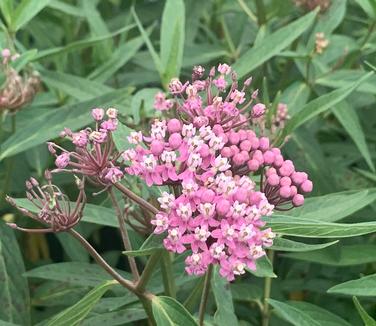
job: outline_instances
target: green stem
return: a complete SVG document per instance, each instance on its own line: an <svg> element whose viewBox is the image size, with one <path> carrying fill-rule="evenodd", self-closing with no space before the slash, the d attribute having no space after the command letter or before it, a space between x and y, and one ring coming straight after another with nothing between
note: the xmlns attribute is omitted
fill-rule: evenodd
<svg viewBox="0 0 376 326"><path fill-rule="evenodd" d="M188 297L183 304L186 309L191 312L193 312L194 309L202 292L204 282L204 278L202 277L198 279L196 284L192 291L191 292Z"/></svg>
<svg viewBox="0 0 376 326"><path fill-rule="evenodd" d="M263 0L256 0L257 16L259 26L261 26L265 24L266 22L266 14L264 5Z"/></svg>
<svg viewBox="0 0 376 326"><path fill-rule="evenodd" d="M122 213L115 196L111 188L111 186L108 190L111 200L115 209L116 215L118 219L118 222L121 235L124 247L126 251L131 251L132 247L130 242L128 233ZM135 281L139 280L140 276L138 271L136 262L134 257L128 256L127 256L133 277L134 277Z"/></svg>
<svg viewBox="0 0 376 326"><path fill-rule="evenodd" d="M159 212L158 209L148 202L134 193L130 190L124 186L120 183L116 183L114 184L113 184L116 188L126 196L135 202L142 207L149 211L153 214L155 215L156 214Z"/></svg>
<svg viewBox="0 0 376 326"><path fill-rule="evenodd" d="M270 297L271 292L272 278L268 277L265 278L264 289L264 298L262 316L262 326L268 326L270 317L269 306L268 300ZM270 262L273 266L274 256L275 252L273 250L269 250L268 254Z"/></svg>
<svg viewBox="0 0 376 326"><path fill-rule="evenodd" d="M247 5L244 0L238 0L238 2L240 6L247 15L253 22L257 22L257 17L255 15Z"/></svg>
<svg viewBox="0 0 376 326"><path fill-rule="evenodd" d="M210 264L206 273L204 283L201 299L199 310L199 325L202 326L204 325L204 318L210 289L210 283L212 274L213 266L214 265Z"/></svg>
<svg viewBox="0 0 376 326"><path fill-rule="evenodd" d="M173 273L173 268L170 253L166 251L167 252L163 252L161 264L162 275L165 292L165 294L171 297L175 298L176 296L176 292L175 279Z"/></svg>
<svg viewBox="0 0 376 326"><path fill-rule="evenodd" d="M137 284L136 289L141 292L145 290L145 288L151 277L154 271L155 267L160 260L162 253L159 249L156 252L152 254L148 260L139 280Z"/></svg>

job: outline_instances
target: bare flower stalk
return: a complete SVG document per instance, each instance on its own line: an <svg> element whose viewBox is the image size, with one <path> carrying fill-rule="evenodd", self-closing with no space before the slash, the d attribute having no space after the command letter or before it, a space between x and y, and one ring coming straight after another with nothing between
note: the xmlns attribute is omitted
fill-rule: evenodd
<svg viewBox="0 0 376 326"><path fill-rule="evenodd" d="M108 188L108 192L109 194L115 210L118 221L120 231L124 247L126 251L131 251L132 249L131 242L130 244L128 232L126 228L125 221L121 210L119 206L115 196L111 188L112 187ZM140 277L135 259L134 257L127 256L131 271L134 278L137 281Z"/></svg>
<svg viewBox="0 0 376 326"><path fill-rule="evenodd" d="M210 265L205 275L205 277L203 289L199 310L199 325L202 326L204 325L204 317L206 309L209 294L210 290L210 284L212 273L213 267L214 266Z"/></svg>
<svg viewBox="0 0 376 326"><path fill-rule="evenodd" d="M268 299L270 298L271 290L272 278L268 277L265 278L264 289L264 298L262 314L262 326L268 326L270 317L269 304ZM273 265L274 257L275 252L273 250L269 250L268 254L271 265Z"/></svg>

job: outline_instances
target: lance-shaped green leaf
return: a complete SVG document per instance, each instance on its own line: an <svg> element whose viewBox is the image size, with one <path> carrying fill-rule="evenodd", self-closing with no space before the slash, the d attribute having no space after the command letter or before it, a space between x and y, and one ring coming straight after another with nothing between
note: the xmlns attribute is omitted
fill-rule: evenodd
<svg viewBox="0 0 376 326"><path fill-rule="evenodd" d="M118 282L111 280L113 281L108 281L91 290L87 295L74 305L65 310L53 317L47 322L46 326L64 326L69 325L73 326L78 325L83 321L106 291Z"/></svg>
<svg viewBox="0 0 376 326"><path fill-rule="evenodd" d="M345 101L342 102L333 107L332 111L338 120L353 140L371 170L375 173L375 167L373 162L371 156L366 140L365 134L360 123L359 118L354 108Z"/></svg>
<svg viewBox="0 0 376 326"><path fill-rule="evenodd" d="M178 77L179 76L182 63L184 46L185 32L185 8L183 0L167 0L163 12L161 30L161 43L160 56L163 69L163 83L166 84L174 77Z"/></svg>
<svg viewBox="0 0 376 326"><path fill-rule="evenodd" d="M146 319L147 317L145 310L139 307L129 307L129 308L103 313L98 314L94 314L85 319L80 325L85 326L100 326L107 325L105 326L120 325L125 325L138 320Z"/></svg>
<svg viewBox="0 0 376 326"><path fill-rule="evenodd" d="M277 276L273 271L273 267L271 263L271 262L267 256L264 256L256 260L256 270L253 270L255 271L249 269L248 271L257 277L265 277L276 278Z"/></svg>
<svg viewBox="0 0 376 326"><path fill-rule="evenodd" d="M356 296L376 296L376 274L372 274L355 280L352 280L333 286L326 292L336 294L342 294Z"/></svg>
<svg viewBox="0 0 376 326"><path fill-rule="evenodd" d="M155 234L151 234L145 241L141 246L140 248L136 250L122 252L125 254L129 256L145 256L153 254L155 251L163 249L163 239L167 236L164 234L158 234L160 235Z"/></svg>
<svg viewBox="0 0 376 326"><path fill-rule="evenodd" d="M23 0L17 7L12 15L11 25L11 29L15 32L17 31L25 25L32 19L42 10L49 4L50 0L40 0L36 1L32 0Z"/></svg>
<svg viewBox="0 0 376 326"><path fill-rule="evenodd" d="M372 233L376 231L376 222L350 223L329 223L316 220L309 220L293 217L287 217L277 216L279 217L268 218L264 218L267 222L267 226L272 228L274 232L285 235L316 238L341 238L357 236Z"/></svg>
<svg viewBox="0 0 376 326"><path fill-rule="evenodd" d="M1 304L0 313L0 319L12 323L24 325L29 325L29 309L30 302L28 284L26 280L22 275L25 269L20 250L13 231L0 220L0 300Z"/></svg>
<svg viewBox="0 0 376 326"><path fill-rule="evenodd" d="M306 252L313 251L326 248L335 244L338 243L338 240L321 244L308 244L291 240L290 239L280 238L277 237L273 242L273 246L270 248L273 250L279 251L298 252Z"/></svg>
<svg viewBox="0 0 376 326"><path fill-rule="evenodd" d="M18 130L2 144L0 158L0 160L26 150L58 136L61 131L67 126L74 131L92 122L90 111L91 108L99 106L116 106L129 99L131 89L126 89L120 89L92 99L75 104L70 104L60 108L58 110L54 109L49 110L45 113L35 117L32 123L25 128ZM35 127L40 125L41 128ZM48 124L44 123L48 120Z"/></svg>
<svg viewBox="0 0 376 326"><path fill-rule="evenodd" d="M376 322L367 312L362 306L357 298L354 295L353 300L354 304L357 310L363 321L365 326L376 326Z"/></svg>
<svg viewBox="0 0 376 326"><path fill-rule="evenodd" d="M250 49L240 57L240 59L234 64L233 69L237 72L239 77L243 77L244 76L280 52L287 47L296 39L306 31L312 24L317 14L317 10L309 13L286 26L265 37L260 44Z"/></svg>
<svg viewBox="0 0 376 326"><path fill-rule="evenodd" d="M376 261L376 255L373 254L376 252L376 245L368 244L357 244L353 245L347 245L335 246L322 250L314 251L306 253L297 253L285 254L282 256L303 261L311 262L325 265L334 266L349 266L365 264L370 263Z"/></svg>
<svg viewBox="0 0 376 326"><path fill-rule="evenodd" d="M355 190L333 193L327 195L307 198L303 206L286 213L286 215L299 217L303 219L311 220L312 219L330 222L334 222L352 214L372 203L376 200L376 189L372 188L373 189Z"/></svg>
<svg viewBox="0 0 376 326"><path fill-rule="evenodd" d="M211 285L217 307L217 310L214 317L215 323L219 325L238 325L238 321L234 311L233 299L229 282L224 278L220 276L218 268L214 268L212 277L211 281Z"/></svg>
<svg viewBox="0 0 376 326"><path fill-rule="evenodd" d="M293 325L298 326L329 326L327 325L336 326L351 326L350 324L340 317L334 314L327 310L315 305L305 302L299 302L295 301L283 302L271 299L268 299L269 302L274 309L278 316L279 316Z"/></svg>
<svg viewBox="0 0 376 326"><path fill-rule="evenodd" d="M279 140L283 139L297 128L311 119L315 117L319 114L324 112L335 105L343 100L353 92L362 83L375 74L371 72L362 77L362 78L351 84L321 96L309 102L290 119L283 130L282 134L280 135Z"/></svg>
<svg viewBox="0 0 376 326"><path fill-rule="evenodd" d="M178 326L182 325L187 326L196 326L198 325L190 313L186 309L184 306L174 299L170 297L164 296L154 296L152 300L152 309L154 317L156 321L157 325L166 326Z"/></svg>

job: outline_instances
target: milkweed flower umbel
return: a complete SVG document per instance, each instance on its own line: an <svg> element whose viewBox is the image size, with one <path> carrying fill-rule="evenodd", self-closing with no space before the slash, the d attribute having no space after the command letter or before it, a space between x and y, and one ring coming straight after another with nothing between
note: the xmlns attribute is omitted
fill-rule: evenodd
<svg viewBox="0 0 376 326"><path fill-rule="evenodd" d="M169 85L170 99L166 94L158 93L155 99L155 109L162 111L171 111L176 117L168 120L154 120L148 133L133 132L128 139L133 147L123 152L122 157L126 165L125 173L141 177L149 185L170 186L175 192L163 192L159 200L161 210L151 222L155 226L154 233L165 233L164 245L169 251L180 253L190 249L193 253L186 258L186 271L190 274L202 275L210 264L219 264L221 275L232 281L236 275L244 274L246 268L255 269L256 260L266 254L264 249L272 245L275 235L270 229L266 229L262 217L271 215L274 210L287 210L304 204L304 195L312 190L312 183L305 172L296 171L293 162L284 158L279 148L272 146L268 137L258 135L249 127L265 115L266 105L256 102L258 91L248 91L253 79L248 78L240 88L235 73L228 64L220 64L217 69L211 68L208 78L202 79L205 70L199 66L194 67L191 82L184 83L174 78ZM279 105L277 115L281 121L287 118L286 106ZM228 75L233 82L227 86Z"/></svg>

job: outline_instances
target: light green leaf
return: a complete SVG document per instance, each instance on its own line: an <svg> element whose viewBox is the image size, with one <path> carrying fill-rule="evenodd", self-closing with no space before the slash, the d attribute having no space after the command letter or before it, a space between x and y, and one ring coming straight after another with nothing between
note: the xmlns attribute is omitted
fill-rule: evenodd
<svg viewBox="0 0 376 326"><path fill-rule="evenodd" d="M268 257L266 256L264 256L256 260L256 270L254 271L250 269L247 269L248 271L257 277L265 277L276 278L277 276L273 271L273 267Z"/></svg>
<svg viewBox="0 0 376 326"><path fill-rule="evenodd" d="M314 251L306 253L299 253L285 254L282 256L289 258L310 262L326 265L333 266L349 266L365 264L370 263L376 261L376 245L368 244L357 244L355 245L347 245L335 246L322 250Z"/></svg>
<svg viewBox="0 0 376 326"><path fill-rule="evenodd" d="M79 286L93 287L97 286L101 283L113 279L110 275L98 265L94 264L79 262L65 262L63 263L58 263L40 266L24 273L23 276L31 278L37 278L57 281ZM127 278L129 278L129 274L122 271L117 271Z"/></svg>
<svg viewBox="0 0 376 326"><path fill-rule="evenodd" d="M287 239L277 237L273 242L273 246L270 249L278 251L300 252L307 252L321 249L326 248L335 244L339 242L337 241L339 240L321 244L307 244Z"/></svg>
<svg viewBox="0 0 376 326"><path fill-rule="evenodd" d="M294 236L318 238L341 238L357 236L376 232L376 222L350 223L330 223L317 220L310 220L294 217L281 217L265 218L263 219L267 221L267 226L272 228L274 232L287 235Z"/></svg>
<svg viewBox="0 0 376 326"><path fill-rule="evenodd" d="M370 169L375 173L375 167L372 160L366 141L365 135L362 128L357 114L353 107L345 101L342 102L333 107L332 111L336 117L342 125L353 140L357 147L367 163Z"/></svg>
<svg viewBox="0 0 376 326"><path fill-rule="evenodd" d="M94 315L85 319L80 325L85 326L101 326L105 325L106 326L125 325L135 321L141 320L147 318L147 316L144 309L135 307L131 307L129 308L123 309L115 311L97 314L92 314Z"/></svg>
<svg viewBox="0 0 376 326"><path fill-rule="evenodd" d="M123 151L131 147L131 146L127 138L130 134L132 130L132 129L121 123L119 123L116 132L112 133L114 143L116 147L119 152Z"/></svg>
<svg viewBox="0 0 376 326"><path fill-rule="evenodd" d="M51 0L49 4L48 5L49 8L52 8L68 15L79 17L85 17L85 16L82 10L79 8L73 5L71 5L62 1L58 0Z"/></svg>
<svg viewBox="0 0 376 326"><path fill-rule="evenodd" d="M174 299L170 297L164 296L154 296L152 300L152 309L154 317L158 326L196 326L198 325L188 311L179 302Z"/></svg>
<svg viewBox="0 0 376 326"><path fill-rule="evenodd" d="M89 79L93 79L99 82L105 82L110 78L122 67L135 55L143 44L144 43L143 38L138 37L131 40L127 41L119 46L103 64L95 69L88 77Z"/></svg>
<svg viewBox="0 0 376 326"><path fill-rule="evenodd" d="M50 0L40 0L36 1L32 0L23 0L17 7L12 15L11 28L15 33L17 31L25 25L32 19L42 10L49 4Z"/></svg>
<svg viewBox="0 0 376 326"><path fill-rule="evenodd" d="M241 282L243 283L234 283L230 284L233 300L238 301L253 301L260 300L262 297L262 291L261 287L255 284L247 283Z"/></svg>
<svg viewBox="0 0 376 326"><path fill-rule="evenodd" d="M145 256L153 254L155 251L163 249L163 239L167 236L164 234L158 234L160 235L155 234L151 234L145 241L138 250L128 251L124 251L123 253L129 256Z"/></svg>
<svg viewBox="0 0 376 326"><path fill-rule="evenodd" d="M357 310L363 321L365 326L376 326L376 322L367 312L361 305L358 299L354 296L353 299L353 301Z"/></svg>
<svg viewBox="0 0 376 326"><path fill-rule="evenodd" d="M369 296L371 297L376 296L376 274L372 274L358 279L349 281L336 285L328 290L327 293L342 294L356 296Z"/></svg>
<svg viewBox="0 0 376 326"><path fill-rule="evenodd" d="M162 18L161 33L160 40L161 38L161 47L160 56L163 69L163 83L167 85L171 78L179 76L182 63L184 46L185 32L185 9L183 0L167 0L164 9Z"/></svg>
<svg viewBox="0 0 376 326"><path fill-rule="evenodd" d="M296 326L321 326L319 322L312 318L308 314L301 310L297 308L290 305L290 304L278 301L272 299L268 299L269 304L273 307L278 316Z"/></svg>
<svg viewBox="0 0 376 326"><path fill-rule="evenodd" d="M58 109L52 109L34 118L33 123L25 128L18 130L2 144L0 158L0 160L16 154L33 147L58 136L61 131L64 127L68 127L74 131L92 122L90 111L91 108L99 106L108 106L115 107L119 104L128 99L132 90L128 88L126 89L120 89L92 99L75 104L69 104ZM34 126L43 126L42 130ZM48 125L44 124L48 120Z"/></svg>
<svg viewBox="0 0 376 326"><path fill-rule="evenodd" d="M138 17L133 7L132 6L131 11L133 16L140 32L148 49L150 54L152 57L156 69L161 75L163 71L163 69L161 59L155 50L147 33L143 27L141 22Z"/></svg>
<svg viewBox="0 0 376 326"><path fill-rule="evenodd" d="M366 190L355 190L340 192L322 196L312 197L306 199L304 205L300 208L295 209L285 214L285 215L294 216L309 220L312 219L330 222L335 222L356 212L372 203L376 200L376 189L370 189Z"/></svg>
<svg viewBox="0 0 376 326"><path fill-rule="evenodd" d="M114 90L110 87L106 86L99 82L89 80L85 78L64 73L55 71L51 71L43 69L41 71L41 75L42 79L47 85L79 100L87 100L95 97L99 94L104 94Z"/></svg>
<svg viewBox="0 0 376 326"><path fill-rule="evenodd" d="M116 281L107 281L95 288L90 291L87 295L74 305L65 310L53 317L49 321L46 325L49 326L64 326L69 325L74 326L80 324L90 312L99 300L104 294L110 288L118 282Z"/></svg>
<svg viewBox="0 0 376 326"><path fill-rule="evenodd" d="M140 122L140 116L142 109L145 114L146 117L152 117L152 115L156 112L153 106L154 98L155 95L161 90L157 88L147 88L139 91L132 97L131 105L131 109L135 124L139 124Z"/></svg>
<svg viewBox="0 0 376 326"><path fill-rule="evenodd" d="M375 19L376 17L376 5L373 5L372 2L374 0L355 0L358 4L370 18Z"/></svg>
<svg viewBox="0 0 376 326"><path fill-rule="evenodd" d="M234 308L232 295L229 282L224 278L219 275L219 270L216 266L213 270L213 273L211 281L211 286L214 296L217 308L217 310L214 316L214 320L217 325L238 325L238 321L234 311Z"/></svg>
<svg viewBox="0 0 376 326"><path fill-rule="evenodd" d="M11 24L13 9L13 0L3 0L1 1L0 2L0 9L3 16L8 26L12 25Z"/></svg>
<svg viewBox="0 0 376 326"><path fill-rule="evenodd" d="M35 59L36 55L37 57L38 50L34 49L25 52L20 55L20 57L13 62L11 64L16 71L19 72L31 61Z"/></svg>
<svg viewBox="0 0 376 326"><path fill-rule="evenodd" d="M10 323L15 323L23 325L28 325L30 320L29 312L30 306L29 291L27 281L22 275L25 269L21 253L13 230L6 225L0 220L0 300L1 304L0 315L0 319L4 320Z"/></svg>
<svg viewBox="0 0 376 326"><path fill-rule="evenodd" d="M349 95L362 83L373 75L375 73L371 72L362 77L361 79L350 85L331 92L321 96L313 100L308 103L296 114L289 120L284 129L280 138L279 139L283 139L297 128L319 114L327 110L343 100Z"/></svg>
<svg viewBox="0 0 376 326"><path fill-rule="evenodd" d="M312 24L317 14L317 10L307 14L286 26L278 30L270 35L266 36L261 44L250 49L240 57L240 59L234 64L233 69L238 73L238 77L243 77L250 72L274 56L278 54L292 43L296 39L306 31Z"/></svg>
<svg viewBox="0 0 376 326"><path fill-rule="evenodd" d="M98 43L114 37L130 30L136 26L135 24L131 24L122 28L118 30L113 33L97 37L93 37L88 39L81 40L73 42L67 45L40 51L39 52L33 60L39 60L54 57L52 56L58 55L65 54L72 51L75 51L95 45Z"/></svg>

